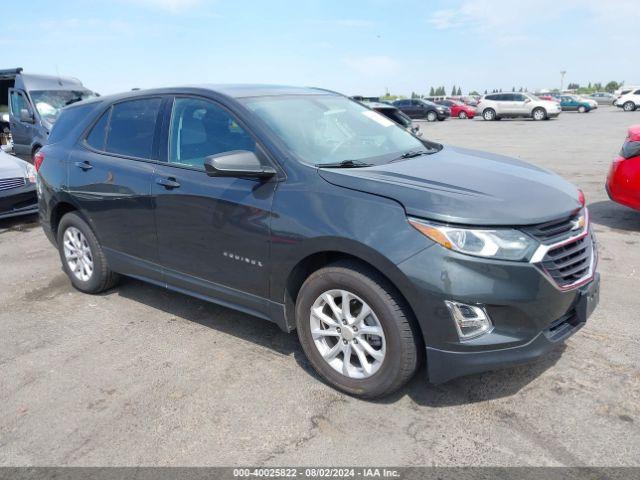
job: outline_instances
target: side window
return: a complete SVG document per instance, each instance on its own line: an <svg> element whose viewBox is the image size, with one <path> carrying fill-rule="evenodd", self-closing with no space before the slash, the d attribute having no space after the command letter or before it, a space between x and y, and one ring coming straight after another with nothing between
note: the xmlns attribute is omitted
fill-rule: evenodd
<svg viewBox="0 0 640 480"><path fill-rule="evenodd" d="M640 89L639 89L635 91L634 90L634 95L640 95Z"/></svg>
<svg viewBox="0 0 640 480"><path fill-rule="evenodd" d="M11 112L14 116L19 118L21 109L29 109L28 103L24 95L20 92L16 91L11 91Z"/></svg>
<svg viewBox="0 0 640 480"><path fill-rule="evenodd" d="M107 152L145 159L152 159L153 143L157 120L161 102L161 98L152 98L126 101L113 105L107 134L106 147Z"/></svg>
<svg viewBox="0 0 640 480"><path fill-rule="evenodd" d="M101 151L105 150L105 145L107 129L107 126L111 110L110 108L102 114L99 120L95 124L86 138L86 143L93 148Z"/></svg>
<svg viewBox="0 0 640 480"><path fill-rule="evenodd" d="M496 96L494 95L489 95L485 96L485 99L488 100L494 101L496 100Z"/></svg>
<svg viewBox="0 0 640 480"><path fill-rule="evenodd" d="M513 94L515 101L522 102L523 102L527 99L526 98L524 95L520 94Z"/></svg>
<svg viewBox="0 0 640 480"><path fill-rule="evenodd" d="M418 106L421 105L421 102L417 100L411 100L411 104L414 106Z"/></svg>
<svg viewBox="0 0 640 480"><path fill-rule="evenodd" d="M230 114L220 107L209 101L192 98L176 98L173 106L169 138L169 162L204 169L204 159L208 156L236 150L255 151L255 142L251 136L240 127Z"/></svg>

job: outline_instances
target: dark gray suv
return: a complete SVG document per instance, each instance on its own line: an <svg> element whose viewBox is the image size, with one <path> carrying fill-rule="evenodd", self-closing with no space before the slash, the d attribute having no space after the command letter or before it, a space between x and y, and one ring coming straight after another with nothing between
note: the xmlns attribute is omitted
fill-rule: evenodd
<svg viewBox="0 0 640 480"><path fill-rule="evenodd" d="M383 116L339 94L320 89L250 86L210 86L139 91L81 102L65 109L37 158L40 217L45 232L58 249L62 264L75 288L91 294L113 287L120 273L239 310L276 323L285 331L296 330L309 361L328 383L350 394L366 397L384 396L402 386L425 360L427 376L433 383L529 360L544 354L583 326L599 300L595 242L581 191L553 173L511 158L433 143L415 136Z"/></svg>

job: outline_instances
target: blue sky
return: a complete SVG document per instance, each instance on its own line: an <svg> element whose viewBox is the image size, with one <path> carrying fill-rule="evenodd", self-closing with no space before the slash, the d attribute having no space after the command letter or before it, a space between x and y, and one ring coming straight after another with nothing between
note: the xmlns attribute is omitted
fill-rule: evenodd
<svg viewBox="0 0 640 480"><path fill-rule="evenodd" d="M582 83L614 80L640 84L640 66L637 55L640 39L640 10L637 0L317 0L272 0L268 1L216 0L62 0L56 1L32 0L17 2L4 8L0 37L2 52L1 68L21 66L30 72L76 76L88 87L105 94L129 89L200 83L271 83L318 86L337 90L348 94L379 95L387 89L396 94L427 93L431 85L461 85L464 92L497 88L551 88L559 86L560 70L567 70L566 81Z"/></svg>

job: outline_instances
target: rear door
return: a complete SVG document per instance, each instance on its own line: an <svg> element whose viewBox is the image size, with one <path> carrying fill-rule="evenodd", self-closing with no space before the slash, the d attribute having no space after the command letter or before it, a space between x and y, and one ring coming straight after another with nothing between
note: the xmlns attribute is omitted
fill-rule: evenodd
<svg viewBox="0 0 640 480"><path fill-rule="evenodd" d="M269 162L248 130L225 107L208 99L186 96L176 96L166 113L167 132L162 135L166 141L163 149L164 161L157 166L152 184L155 206L160 261L164 268L166 282L171 286L245 307L255 312L263 310L265 302L262 297L268 297L269 245L271 206L277 182L276 177L267 180L230 177L210 177L205 172L204 161L207 156L235 150L253 150L265 163Z"/></svg>
<svg viewBox="0 0 640 480"><path fill-rule="evenodd" d="M101 113L86 135L72 152L69 159L69 191L90 222L114 269L122 273L161 280L161 272L157 265L157 244L151 193L151 183L158 150L162 97L151 97L125 100L114 104Z"/></svg>
<svg viewBox="0 0 640 480"><path fill-rule="evenodd" d="M10 102L10 129L13 141L15 154L20 157L31 162L31 142L34 137L36 132L35 117L35 113L24 91L11 88L9 90ZM31 118L31 121L22 121L21 116L21 110L26 110Z"/></svg>

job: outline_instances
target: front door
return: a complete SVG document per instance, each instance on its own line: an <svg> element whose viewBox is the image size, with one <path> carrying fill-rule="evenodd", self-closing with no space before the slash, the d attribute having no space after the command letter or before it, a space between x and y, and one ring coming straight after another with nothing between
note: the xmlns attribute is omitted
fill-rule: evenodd
<svg viewBox="0 0 640 480"><path fill-rule="evenodd" d="M35 135L36 126L35 123L35 113L24 91L13 89L9 89L10 101L10 129L14 146L14 151L16 155L26 160L31 161L31 142ZM21 110L26 110L30 115L31 121L22 121L21 116Z"/></svg>
<svg viewBox="0 0 640 480"><path fill-rule="evenodd" d="M169 121L166 161L157 166L152 184L156 205L156 218L160 261L165 269L165 279L170 286L225 301L257 312L265 306L261 297L268 297L269 245L271 206L277 182L276 178L266 180L208 176L204 169L204 161L207 156L235 150L257 151L256 141L225 108L209 100L187 96L174 98Z"/></svg>
<svg viewBox="0 0 640 480"><path fill-rule="evenodd" d="M161 281L161 271L157 266L157 243L151 189L154 161L157 157L157 144L162 98L154 97L116 103L102 114L86 136L72 152L68 160L69 191L89 220L114 270L127 274Z"/></svg>

